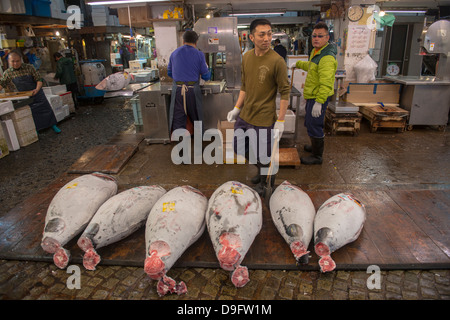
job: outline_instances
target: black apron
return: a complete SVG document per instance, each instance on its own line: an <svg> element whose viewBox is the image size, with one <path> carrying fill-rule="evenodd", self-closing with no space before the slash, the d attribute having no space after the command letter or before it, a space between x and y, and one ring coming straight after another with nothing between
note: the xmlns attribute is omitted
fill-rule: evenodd
<svg viewBox="0 0 450 320"><path fill-rule="evenodd" d="M52 126L57 124L57 121L53 111L41 87L36 95L33 96L34 101L29 104L37 131L48 128ZM16 77L12 80L18 91L30 91L36 89L37 84L31 75L26 75L22 76Z"/></svg>

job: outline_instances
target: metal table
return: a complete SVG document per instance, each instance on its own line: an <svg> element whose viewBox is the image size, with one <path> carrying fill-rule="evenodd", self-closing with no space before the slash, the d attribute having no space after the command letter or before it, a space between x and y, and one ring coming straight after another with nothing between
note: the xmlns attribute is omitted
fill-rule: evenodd
<svg viewBox="0 0 450 320"><path fill-rule="evenodd" d="M433 77L395 76L384 76L384 79L403 84L400 100L400 106L404 109L409 111L409 116L406 129L411 130L413 125L436 125L441 130L445 129L448 122L448 118L450 106L450 80L437 80Z"/></svg>

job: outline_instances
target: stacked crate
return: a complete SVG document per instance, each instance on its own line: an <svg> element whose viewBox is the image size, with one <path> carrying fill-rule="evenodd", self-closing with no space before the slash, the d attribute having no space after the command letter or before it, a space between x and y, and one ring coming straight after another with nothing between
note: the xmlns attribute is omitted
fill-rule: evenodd
<svg viewBox="0 0 450 320"><path fill-rule="evenodd" d="M13 122L17 138L19 142L20 147L24 147L38 141L37 133L34 121L32 115L30 107L27 105L17 109L13 112L3 117L9 117Z"/></svg>

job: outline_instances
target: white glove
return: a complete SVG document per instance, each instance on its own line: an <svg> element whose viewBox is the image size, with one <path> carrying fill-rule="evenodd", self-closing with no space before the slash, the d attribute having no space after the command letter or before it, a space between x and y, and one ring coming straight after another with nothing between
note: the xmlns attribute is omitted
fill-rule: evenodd
<svg viewBox="0 0 450 320"><path fill-rule="evenodd" d="M291 64L290 68L292 69L296 68L296 62L292 63L294 64Z"/></svg>
<svg viewBox="0 0 450 320"><path fill-rule="evenodd" d="M322 111L322 104L321 104L317 102L315 102L315 104L313 106L311 114L312 114L312 117L316 118L320 116Z"/></svg>
<svg viewBox="0 0 450 320"><path fill-rule="evenodd" d="M240 109L236 107L234 107L233 110L230 111L227 116L227 121L230 122L235 121L240 112Z"/></svg>
<svg viewBox="0 0 450 320"><path fill-rule="evenodd" d="M284 131L284 120L277 120L277 121L274 126L274 139L280 140Z"/></svg>

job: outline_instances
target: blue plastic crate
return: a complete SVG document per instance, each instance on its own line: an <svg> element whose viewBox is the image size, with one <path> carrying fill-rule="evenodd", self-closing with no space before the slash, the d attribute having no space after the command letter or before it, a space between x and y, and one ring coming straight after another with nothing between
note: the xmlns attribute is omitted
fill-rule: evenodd
<svg viewBox="0 0 450 320"><path fill-rule="evenodd" d="M25 8L26 10L25 14L28 15L33 15L33 0L24 0Z"/></svg>
<svg viewBox="0 0 450 320"><path fill-rule="evenodd" d="M50 7L51 1L45 0L32 0L32 12L33 16L50 17L51 17L51 9Z"/></svg>

